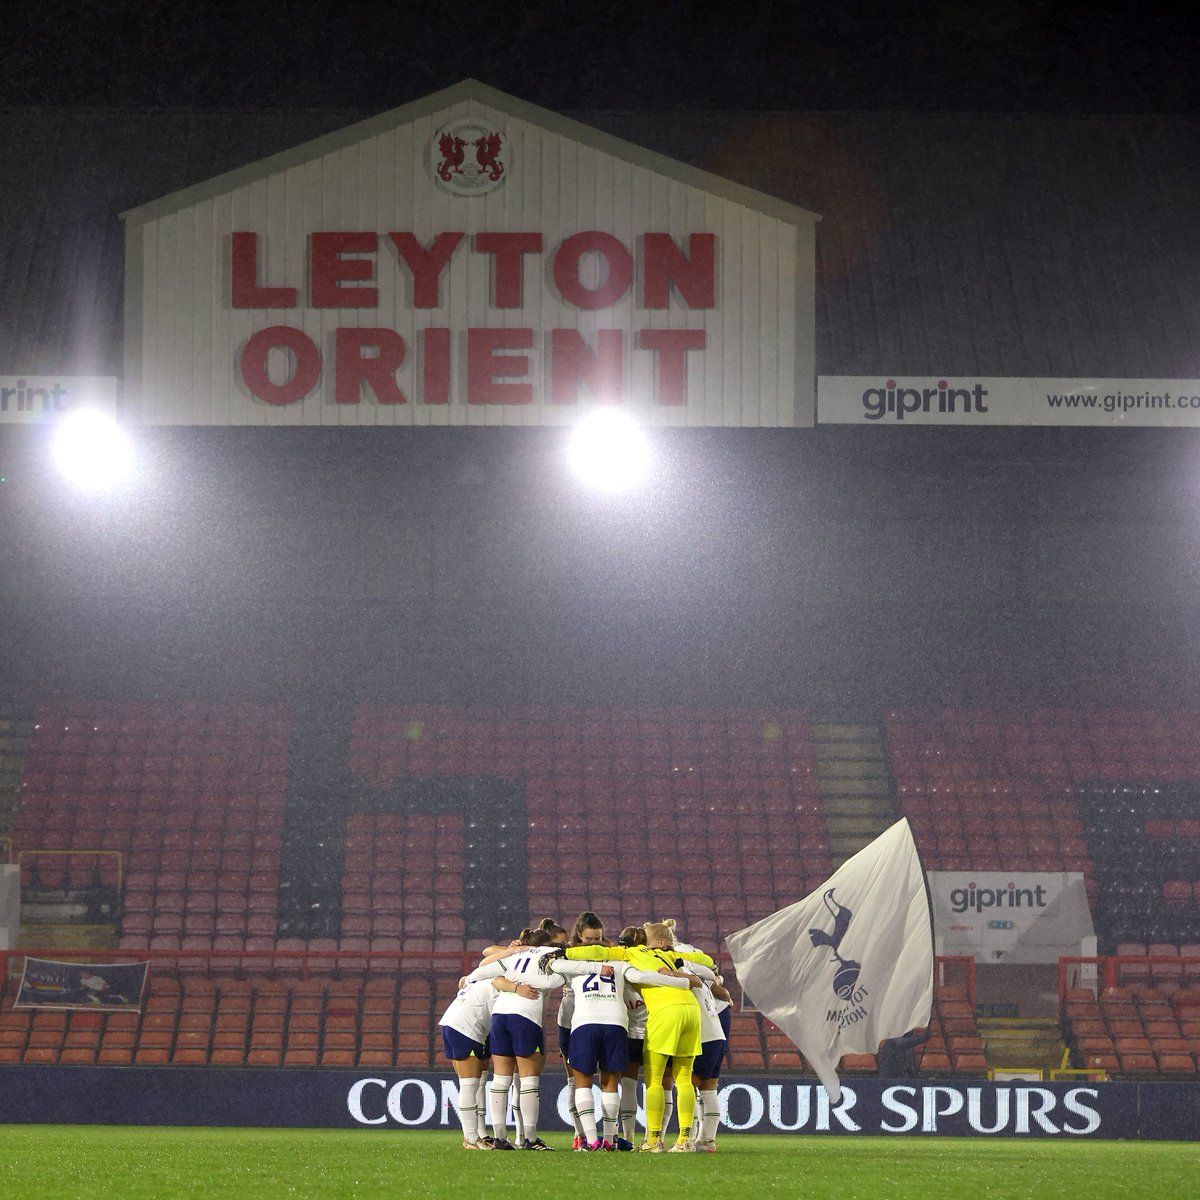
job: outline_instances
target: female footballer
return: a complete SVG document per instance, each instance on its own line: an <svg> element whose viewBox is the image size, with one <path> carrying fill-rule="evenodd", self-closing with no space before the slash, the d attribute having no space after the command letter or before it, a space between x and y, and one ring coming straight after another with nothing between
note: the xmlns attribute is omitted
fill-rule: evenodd
<svg viewBox="0 0 1200 1200"><path fill-rule="evenodd" d="M685 991L673 985L640 985L648 1013L645 1046L647 1140L642 1150L662 1153L665 1099L663 1073L671 1067L678 1095L680 1136L670 1152L690 1152L694 1148L690 1136L695 1107L695 1090L692 1081L693 1063L701 1050L700 1007L690 988ZM670 926L659 922L646 924L646 947L567 947L566 958L581 961L625 960L644 971L676 975L679 958L714 968L714 959L699 951L676 953Z"/></svg>

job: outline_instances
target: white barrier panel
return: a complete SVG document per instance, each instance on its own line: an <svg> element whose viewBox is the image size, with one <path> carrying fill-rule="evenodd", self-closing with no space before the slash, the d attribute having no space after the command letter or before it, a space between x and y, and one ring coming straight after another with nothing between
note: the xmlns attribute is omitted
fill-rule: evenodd
<svg viewBox="0 0 1200 1200"><path fill-rule="evenodd" d="M0 865L0 950L16 948L20 925L20 867L13 865Z"/></svg>
<svg viewBox="0 0 1200 1200"><path fill-rule="evenodd" d="M819 376L817 391L817 420L819 424L1005 426L1117 426L1200 427L1200 380L1037 378L954 376L919 377L882 374L874 376Z"/></svg>
<svg viewBox="0 0 1200 1200"><path fill-rule="evenodd" d="M937 954L973 956L977 962L1053 963L1063 956L1087 956L1096 954L1095 932L1081 873L959 872L929 872L927 876L933 909Z"/></svg>
<svg viewBox="0 0 1200 1200"><path fill-rule="evenodd" d="M114 415L117 407L118 381L115 377L53 376L0 376L0 423L15 424L32 424L56 421L66 414L81 409L90 409Z"/></svg>

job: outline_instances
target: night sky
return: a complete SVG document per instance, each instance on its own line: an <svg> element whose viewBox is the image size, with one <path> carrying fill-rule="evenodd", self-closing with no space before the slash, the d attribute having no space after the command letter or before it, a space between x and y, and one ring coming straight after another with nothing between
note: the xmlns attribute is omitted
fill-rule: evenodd
<svg viewBox="0 0 1200 1200"><path fill-rule="evenodd" d="M929 430L883 441L877 431L824 429L678 437L660 490L614 514L560 482L557 444L546 430L496 439L356 437L347 431L162 431L144 434L154 471L125 513L91 505L48 478L32 439L1 439L0 684L97 694L281 692L350 678L363 692L462 701L619 700L884 704L966 695L973 701L1200 702L1196 431ZM120 3L10 4L0 34L0 105L387 110L470 76L555 111L710 109L1200 114L1196 32L1151 9L1098 4L1081 16L1067 5L1016 0L890 5L588 3L501 5ZM3 162L0 180L19 191L20 161Z"/></svg>
<svg viewBox="0 0 1200 1200"><path fill-rule="evenodd" d="M742 3L734 7L695 3L601 3L585 0L562 3L198 3L193 0L62 0L43 4L17 0L6 6L0 62L0 105L65 105L355 107L387 109L470 76L552 109L658 109L687 105L723 109L1196 113L1200 102L1196 71L1197 19L1177 16L1181 5L1104 3L1078 6L1045 0L930 0L926 3Z"/></svg>

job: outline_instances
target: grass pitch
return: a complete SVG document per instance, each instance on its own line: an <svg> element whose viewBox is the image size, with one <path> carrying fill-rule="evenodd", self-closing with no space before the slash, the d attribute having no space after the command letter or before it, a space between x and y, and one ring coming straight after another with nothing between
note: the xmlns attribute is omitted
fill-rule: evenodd
<svg viewBox="0 0 1200 1200"><path fill-rule="evenodd" d="M45 1199L204 1197L256 1200L350 1197L551 1197L599 1192L631 1197L716 1196L726 1200L767 1195L836 1200L930 1200L991 1197L1063 1200L1195 1194L1200 1185L1200 1145L1188 1143L1059 1142L973 1139L830 1138L724 1135L717 1155L479 1153L460 1150L460 1138L448 1133L80 1126L0 1126L0 1196ZM552 1134L546 1139L559 1150L570 1146L567 1138Z"/></svg>

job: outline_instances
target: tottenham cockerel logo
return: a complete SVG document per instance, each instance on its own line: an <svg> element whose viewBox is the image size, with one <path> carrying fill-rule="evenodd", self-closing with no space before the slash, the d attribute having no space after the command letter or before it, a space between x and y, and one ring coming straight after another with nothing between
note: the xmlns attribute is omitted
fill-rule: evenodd
<svg viewBox="0 0 1200 1200"><path fill-rule="evenodd" d="M834 900L835 889L831 888L824 894L823 901L835 921L832 933L816 928L809 929L808 933L814 947L829 947L836 966L833 981L833 989L840 999L849 1000L854 994L861 970L861 963L842 957L838 951L853 916L853 911Z"/></svg>
<svg viewBox="0 0 1200 1200"><path fill-rule="evenodd" d="M430 142L430 164L435 181L444 189L456 195L471 196L486 194L504 182L510 170L508 137L501 131L477 120L460 120L439 128Z"/></svg>

